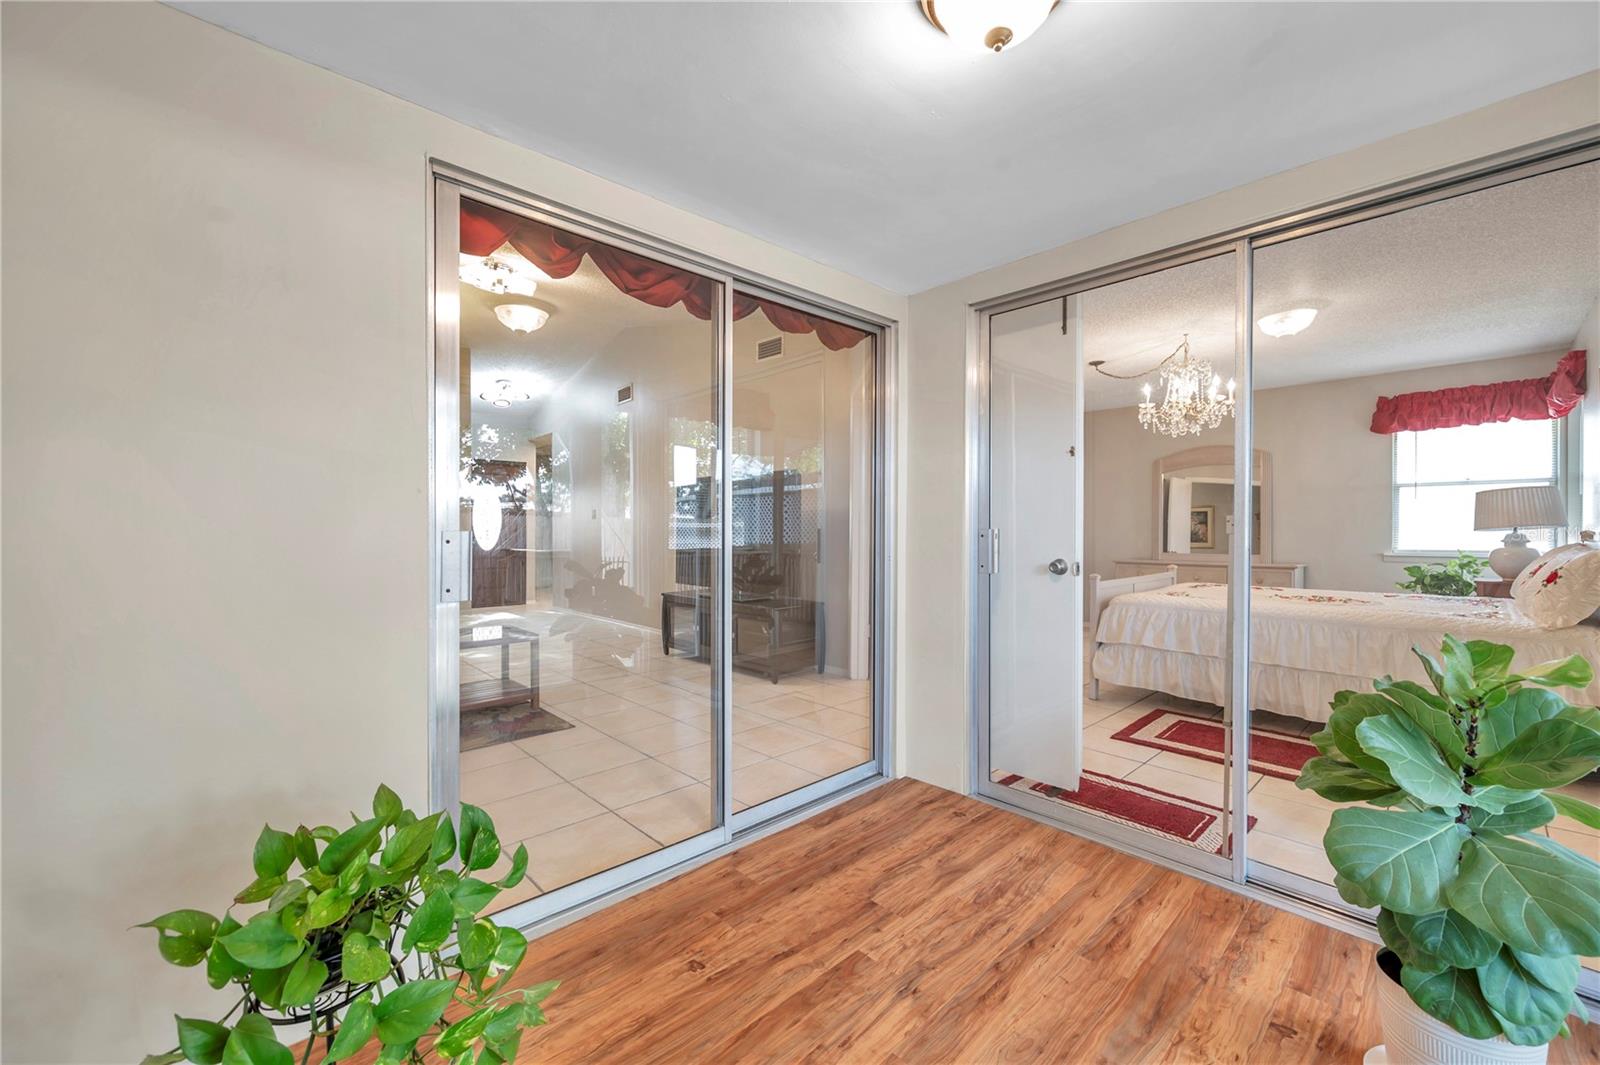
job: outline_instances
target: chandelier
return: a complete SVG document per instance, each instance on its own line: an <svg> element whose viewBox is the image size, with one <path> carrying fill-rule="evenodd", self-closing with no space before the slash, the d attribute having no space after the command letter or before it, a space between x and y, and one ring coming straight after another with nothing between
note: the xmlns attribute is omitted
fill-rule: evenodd
<svg viewBox="0 0 1600 1065"><path fill-rule="evenodd" d="M1147 381L1142 387L1143 398L1138 407L1139 424L1152 432L1178 438L1218 427L1224 418L1234 416L1236 382L1230 378L1225 386L1208 361L1191 357L1188 335L1184 334L1182 342L1150 371L1126 376L1103 370L1104 360L1089 362L1090 367L1105 376L1128 381L1159 370L1158 382L1164 390L1160 404L1154 401L1152 384Z"/></svg>

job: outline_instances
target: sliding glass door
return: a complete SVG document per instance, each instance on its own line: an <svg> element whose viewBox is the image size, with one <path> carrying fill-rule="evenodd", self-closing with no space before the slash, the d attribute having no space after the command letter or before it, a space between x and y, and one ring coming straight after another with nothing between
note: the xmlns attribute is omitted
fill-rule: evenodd
<svg viewBox="0 0 1600 1065"><path fill-rule="evenodd" d="M1338 891L1323 839L1339 806L1295 782L1319 753L1381 773L1380 761L1352 750L1359 697L1385 691L1427 697L1430 676L1413 649L1438 656L1447 637L1510 645L1517 667L1578 654L1600 668L1600 600L1574 600L1563 615L1547 604L1579 595L1560 567L1533 561L1555 547L1586 558L1599 515L1600 415L1588 367L1600 339L1600 162L1593 147L1308 217L1303 216L979 308L981 397L975 548L978 792L1108 840L1365 917L1372 913ZM1525 835L1600 861L1600 831L1554 809ZM1563 796L1600 806L1600 775L1551 771ZM1600 703L1600 685L1558 690L1573 705ZM1583 987L1600 991L1599 959L1587 958ZM1085 653L1067 655L1067 634L1081 634Z"/></svg>
<svg viewBox="0 0 1600 1065"><path fill-rule="evenodd" d="M438 570L433 745L435 805L473 804L492 815L508 856L522 842L530 855L525 881L496 900L533 921L728 843L736 832L879 772L878 649L873 637L879 603L877 329L766 290L737 288L731 275L632 239L439 179L435 244L435 482Z"/></svg>

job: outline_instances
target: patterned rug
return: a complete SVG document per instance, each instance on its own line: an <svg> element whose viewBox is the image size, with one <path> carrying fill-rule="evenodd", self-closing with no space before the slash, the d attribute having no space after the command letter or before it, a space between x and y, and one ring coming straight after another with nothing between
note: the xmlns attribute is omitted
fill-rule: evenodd
<svg viewBox="0 0 1600 1065"><path fill-rule="evenodd" d="M511 706L462 711L460 718L460 750L464 752L514 740L570 729L574 725L552 713L525 702Z"/></svg>
<svg viewBox="0 0 1600 1065"><path fill-rule="evenodd" d="M1159 707L1116 733L1113 738L1126 742L1173 753L1215 764L1223 764L1225 730L1220 720ZM1318 754L1315 747L1301 736L1258 727L1251 727L1250 770L1288 781L1296 780L1304 763Z"/></svg>
<svg viewBox="0 0 1600 1065"><path fill-rule="evenodd" d="M1092 811L1109 819L1160 837L1195 846L1213 853L1222 853L1226 834L1221 808L1142 785L1090 771L1081 773L1078 791L1071 791L1014 774L996 773L993 778L999 785L1039 795L1064 806ZM1254 828L1256 818L1250 817L1248 826Z"/></svg>

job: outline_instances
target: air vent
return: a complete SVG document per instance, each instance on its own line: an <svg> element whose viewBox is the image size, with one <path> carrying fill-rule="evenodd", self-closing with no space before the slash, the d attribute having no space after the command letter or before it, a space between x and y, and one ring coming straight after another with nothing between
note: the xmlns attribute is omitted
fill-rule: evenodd
<svg viewBox="0 0 1600 1065"><path fill-rule="evenodd" d="M633 385L630 383L619 388L617 392L617 402L620 404L630 402L633 398Z"/></svg>
<svg viewBox="0 0 1600 1065"><path fill-rule="evenodd" d="M758 360L762 360L774 358L781 356L783 351L783 339L780 335L759 342L756 355Z"/></svg>

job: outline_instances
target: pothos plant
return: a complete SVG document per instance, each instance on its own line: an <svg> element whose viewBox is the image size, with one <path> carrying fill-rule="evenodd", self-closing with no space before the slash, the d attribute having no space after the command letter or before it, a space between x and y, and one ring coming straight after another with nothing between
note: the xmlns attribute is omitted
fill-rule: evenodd
<svg viewBox="0 0 1600 1065"><path fill-rule="evenodd" d="M463 803L459 831L446 813L417 816L385 785L373 797L371 816L353 815L351 828L298 826L292 833L264 826L252 851L255 879L234 897L235 907L261 907L248 915L230 907L220 918L196 909L178 909L138 926L157 929L161 957L178 966L202 967L213 989L233 988L238 1000L222 1021L176 1017L178 1048L145 1058L144 1065L190 1062L200 1065L293 1065L294 1055L274 1034L275 1025L308 1024L303 1062L320 1035L326 1042L326 1061L339 1061L377 1041L379 1063L422 1062L427 1051L447 1060L496 1065L513 1061L525 1029L546 1023L541 1004L557 982L514 990L505 986L528 950L525 935L480 915L499 892L520 883L527 868L527 848L518 844L505 877L492 882L472 875L497 863L502 847L487 813ZM463 1012L451 1022L443 1016L454 1003Z"/></svg>
<svg viewBox="0 0 1600 1065"><path fill-rule="evenodd" d="M1538 1046L1567 1031L1566 1016L1583 1011L1575 993L1580 955L1600 954L1600 864L1537 832L1560 814L1600 829L1600 808L1553 790L1600 767L1600 708L1571 706L1552 689L1590 685L1594 670L1579 656L1513 672L1510 646L1445 637L1439 658L1414 648L1433 687L1383 677L1372 693L1338 692L1327 727L1310 737L1321 753L1306 764L1296 783L1334 802L1368 804L1334 812L1323 842L1341 897L1358 906L1377 907L1379 935L1401 962L1400 982L1417 1006L1467 1036Z"/></svg>
<svg viewBox="0 0 1600 1065"><path fill-rule="evenodd" d="M1396 583L1399 589L1433 595L1456 596L1471 596L1476 590L1475 582L1486 566L1485 560L1465 551L1458 553L1456 558L1441 562L1404 566L1408 580Z"/></svg>

